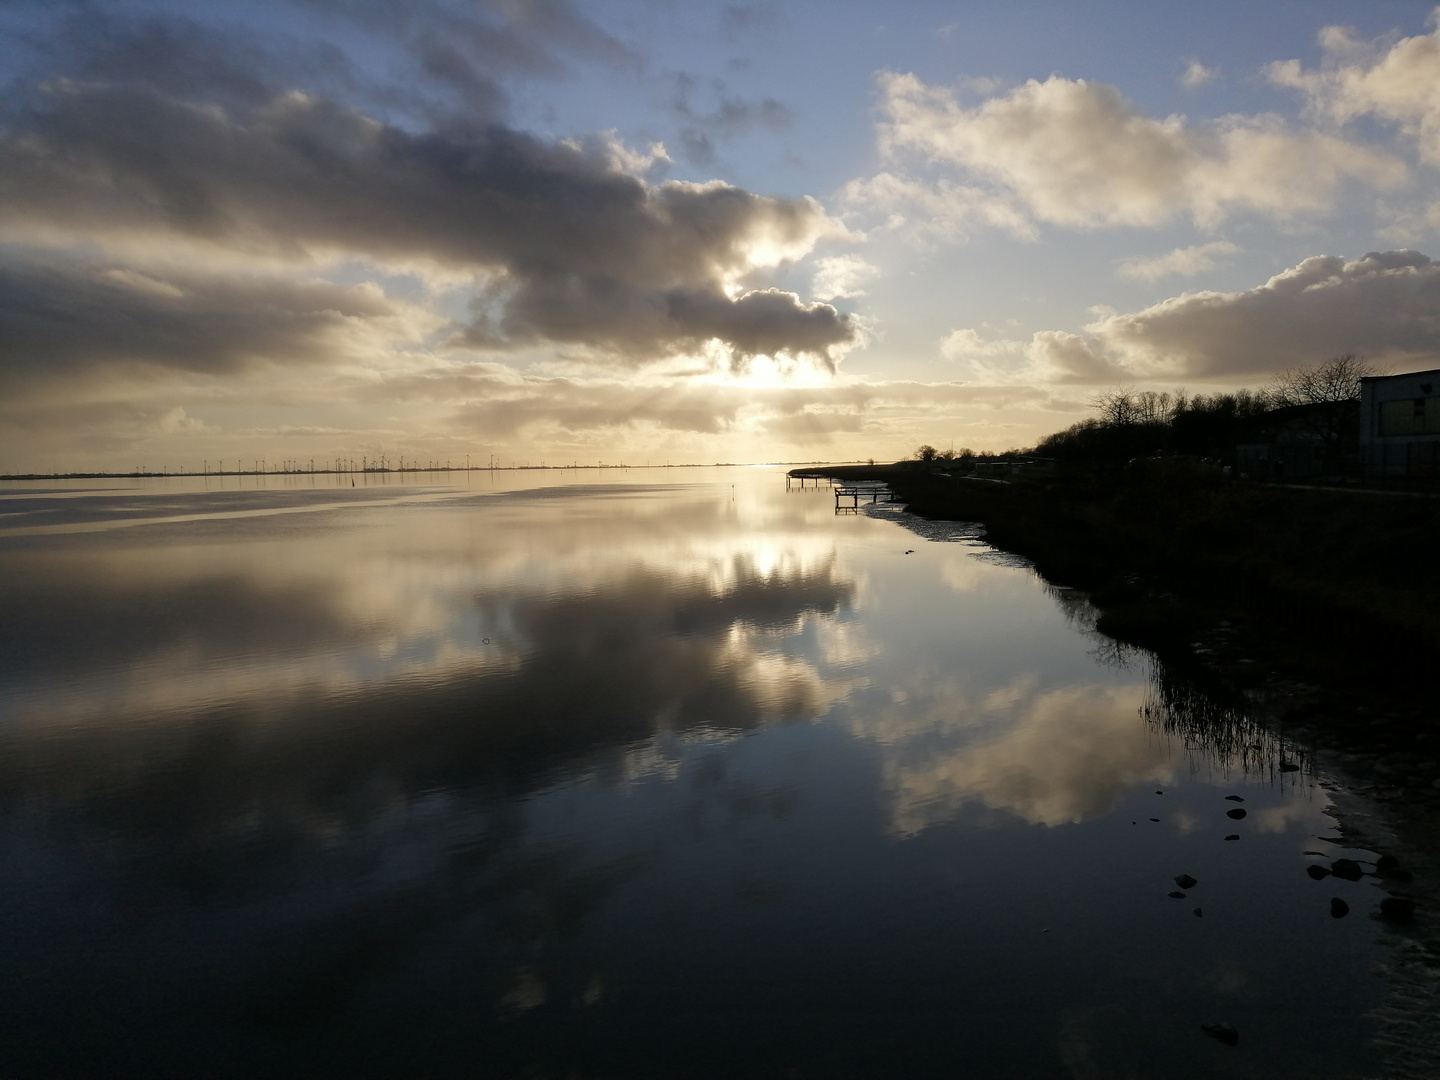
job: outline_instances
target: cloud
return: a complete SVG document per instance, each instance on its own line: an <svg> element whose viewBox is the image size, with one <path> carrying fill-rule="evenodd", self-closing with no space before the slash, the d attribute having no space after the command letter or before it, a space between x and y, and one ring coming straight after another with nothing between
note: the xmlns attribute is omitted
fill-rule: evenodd
<svg viewBox="0 0 1440 1080"><path fill-rule="evenodd" d="M944 361L958 366L961 372L971 380L984 384L999 384L1022 383L1037 377L1027 353L1028 342L1011 339L984 339L974 328L961 328L950 333L940 341L940 355Z"/></svg>
<svg viewBox="0 0 1440 1080"><path fill-rule="evenodd" d="M1107 383L1126 376L1125 371L1097 350L1080 335L1061 331L1042 331L1034 333L1026 353L1041 375L1054 382L1086 384Z"/></svg>
<svg viewBox="0 0 1440 1080"><path fill-rule="evenodd" d="M720 20L721 31L727 39L735 39L745 34L772 30L781 23L781 17L777 6L773 4L726 4L722 10Z"/></svg>
<svg viewBox="0 0 1440 1080"><path fill-rule="evenodd" d="M341 50L325 41L299 42L232 23L221 29L177 14L127 13L88 6L61 17L45 47L49 64L46 75L88 84L141 86L162 94L231 107L258 104L273 96L282 85L303 85L355 91L362 79Z"/></svg>
<svg viewBox="0 0 1440 1080"><path fill-rule="evenodd" d="M1388 242L1399 244L1410 244L1420 238L1440 233L1440 200L1408 207L1382 208L1382 214L1389 222L1379 230L1378 235Z"/></svg>
<svg viewBox="0 0 1440 1080"><path fill-rule="evenodd" d="M521 386L464 404L454 416L460 426L496 438L560 431L572 433L621 428L654 427L671 431L713 434L732 429L747 398L686 384L637 389L624 384L595 384L562 379L528 380Z"/></svg>
<svg viewBox="0 0 1440 1080"><path fill-rule="evenodd" d="M398 374L364 382L362 392L370 399L397 402L432 401L451 406L456 427L495 438L525 437L534 442L562 433L580 435L642 429L711 435L744 434L806 435L822 441L831 435L862 430L880 435L919 416L943 416L970 409L989 412L1019 407L1066 413L1085 407L1041 387L1016 382L984 386L953 382L833 382L818 386L752 385L743 382L666 380L644 383L606 379L519 377L500 368L481 373L461 370Z"/></svg>
<svg viewBox="0 0 1440 1080"><path fill-rule="evenodd" d="M1241 292L1191 291L1129 314L1102 308L1080 334L1057 330L1038 331L1028 340L986 339L969 327L954 331L941 342L941 357L963 365L980 382L1095 385L1144 379L1227 379L1268 374L1353 351L1380 365L1410 366L1440 363L1440 265L1415 250L1371 253L1350 262L1336 256L1312 256L1259 286ZM1151 262L1187 264L1194 249L1185 249Z"/></svg>
<svg viewBox="0 0 1440 1080"><path fill-rule="evenodd" d="M958 183L944 178L921 180L890 171L883 171L874 176L850 181L840 191L841 202L854 212L880 213L886 216L884 228L905 234L914 240L923 241L933 237L945 240L962 240L978 228L998 228L1019 239L1030 241L1038 239L1038 232L1024 208L1014 200L977 186Z"/></svg>
<svg viewBox="0 0 1440 1080"><path fill-rule="evenodd" d="M1085 327L1091 348L1139 375L1220 379L1269 373L1352 351L1380 364L1440 363L1440 266L1420 252L1401 250L1369 254L1349 262L1337 256L1313 256L1247 292L1190 292L1134 313L1105 317Z"/></svg>
<svg viewBox="0 0 1440 1080"><path fill-rule="evenodd" d="M499 320L480 315L456 343L486 348L539 341L562 342L606 351L631 365L675 353L699 354L709 340L721 341L728 349L731 368L741 371L754 357L798 354L818 358L832 371L834 350L855 343L859 333L859 323L825 303L804 303L796 294L772 288L745 292L732 298L717 286L648 291L623 282L566 279L528 283L507 296Z"/></svg>
<svg viewBox="0 0 1440 1080"><path fill-rule="evenodd" d="M562 79L569 67L563 58L590 61L621 69L637 69L641 62L635 52L580 13L566 0L526 3L488 0L456 5L438 0L410 0L404 3L367 0L293 0L350 33L357 28L371 36L373 43L369 67L374 67L374 51L398 47L396 59L400 76L377 90L377 104L403 107L414 116L443 124L472 125L498 119L510 100L501 80L521 78Z"/></svg>
<svg viewBox="0 0 1440 1080"><path fill-rule="evenodd" d="M1215 69L1208 67L1199 61L1191 59L1188 63L1186 68L1179 81L1187 89L1195 89L1214 80L1217 73Z"/></svg>
<svg viewBox="0 0 1440 1080"><path fill-rule="evenodd" d="M940 348L942 357L948 360L961 360L999 356L1018 352L1024 348L1024 342L1002 339L988 341L982 338L978 332L971 328L963 328L953 331L942 340Z"/></svg>
<svg viewBox="0 0 1440 1080"><path fill-rule="evenodd" d="M1034 333L1029 341L1006 339L985 340L972 328L953 331L941 343L941 355L946 360L963 364L977 381L992 384L1039 382L1093 384L1126 377L1126 373L1096 349L1095 345L1079 335L1060 331L1041 331Z"/></svg>
<svg viewBox="0 0 1440 1080"><path fill-rule="evenodd" d="M879 274L880 270L861 256L852 254L815 259L815 271L812 288L815 295L831 299L856 297L866 294L860 286L862 282Z"/></svg>
<svg viewBox="0 0 1440 1080"><path fill-rule="evenodd" d="M200 106L142 88L66 84L42 93L0 136L0 170L10 181L0 224L15 231L61 230L93 240L178 238L190 243L312 262L348 257L399 265L426 261L487 279L471 328L459 340L471 346L510 348L541 342L585 345L628 367L718 340L737 363L760 353L805 354L833 361L857 340L858 322L830 307L771 289L736 288L749 274L803 256L820 237L841 231L814 200L765 198L720 182L651 184L625 171L609 140L548 142L499 125L467 132L410 131L301 92L284 94L250 110Z"/></svg>
<svg viewBox="0 0 1440 1080"><path fill-rule="evenodd" d="M380 344L423 334L434 321L415 309L386 297L376 285L343 286L320 280L266 275L237 275L183 268L149 272L74 259L50 252L19 252L12 250L0 260L0 383L14 395L22 387L53 386L74 393L76 376L99 369L140 366L195 374L234 375L263 364L318 365L374 353Z"/></svg>
<svg viewBox="0 0 1440 1080"><path fill-rule="evenodd" d="M52 24L28 43L44 62L43 78L144 88L181 99L224 106L257 105L284 91L297 89L334 99L345 99L426 125L473 127L502 119L510 104L503 80L562 78L570 61L583 60L631 70L640 65L635 53L561 0L529 5L486 0L460 5L429 0L398 3L357 0L290 0L306 21L316 21L322 32L305 41L282 30L302 24L300 19L281 17L262 30L233 20L212 22L171 12L131 12L88 5L54 5ZM346 48L364 59L353 62Z"/></svg>
<svg viewBox="0 0 1440 1080"><path fill-rule="evenodd" d="M1213 269L1216 264L1216 257L1237 253L1241 248L1228 241L1216 241L1200 245L1176 249L1165 255L1150 258L1136 257L1123 260L1117 272L1120 277L1136 280L1151 281L1168 276L1192 276Z"/></svg>
<svg viewBox="0 0 1440 1080"><path fill-rule="evenodd" d="M653 376L585 377L525 375L499 364L465 364L418 352L401 364L280 369L266 366L222 378L171 372L164 379L143 377L58 381L45 397L0 393L0 421L7 461L15 471L91 468L120 454L127 463L243 456L262 445L271 459L373 454L452 457L480 447L522 460L663 460L812 460L815 456L848 457L905 453L940 430L965 431L970 445L1002 447L1033 441L1030 427L1053 431L1088 410L1087 398L1028 377L1023 355L1019 374L1000 372L982 382L852 381L842 377L808 386L711 375L696 379ZM204 431L187 431L185 449L157 438L165 414L178 406L207 425Z"/></svg>
<svg viewBox="0 0 1440 1080"><path fill-rule="evenodd" d="M156 423L156 428L159 433L167 435L190 434L196 434L214 430L212 426L199 419L187 415L186 411L183 407L177 406L164 413Z"/></svg>
<svg viewBox="0 0 1440 1080"><path fill-rule="evenodd" d="M1306 71L1297 59L1277 62L1267 68L1271 82L1301 91L1313 113L1344 123L1366 115L1394 124L1416 139L1422 159L1440 167L1440 26L1430 34L1404 38L1386 48L1382 43L1362 41L1350 28L1331 26L1321 31L1318 39L1325 54L1319 69ZM1440 17L1432 12L1431 23L1440 23Z"/></svg>
<svg viewBox="0 0 1440 1080"><path fill-rule="evenodd" d="M767 97L753 103L730 94L722 80L713 80L703 86L700 80L688 74L680 73L673 76L675 91L670 110L685 123L679 136L686 158L696 165L710 165L715 159L714 139L727 141L757 128L780 130L789 127L793 119L792 111L776 99ZM696 106L693 98L706 89L715 99L714 107L708 111Z"/></svg>
<svg viewBox="0 0 1440 1080"><path fill-rule="evenodd" d="M1206 228L1238 213L1254 213L1277 220L1330 211L1347 184L1387 190L1405 183L1409 173L1398 159L1316 131L1293 131L1277 116L1233 116L1194 126L1178 115L1156 120L1141 113L1112 86L1053 76L1043 81L1033 80L971 108L962 106L952 91L927 85L914 75L886 73L880 77L882 122L878 139L887 161L910 161L916 169L955 184L945 171L958 170L966 221L985 216L975 208L996 201L1000 217L1020 211L1031 220L1069 227L1157 226L1184 214ZM854 189L855 196L902 193L907 176L872 193L864 186ZM932 179L922 185L938 192Z"/></svg>

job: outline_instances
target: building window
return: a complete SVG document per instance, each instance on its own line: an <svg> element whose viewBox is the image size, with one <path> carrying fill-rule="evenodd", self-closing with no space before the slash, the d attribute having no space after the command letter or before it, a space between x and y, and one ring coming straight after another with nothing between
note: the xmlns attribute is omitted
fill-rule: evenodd
<svg viewBox="0 0 1440 1080"><path fill-rule="evenodd" d="M1379 410L1379 436L1395 436L1440 434L1440 405L1429 404L1433 399L1423 397L1419 398L1381 402Z"/></svg>

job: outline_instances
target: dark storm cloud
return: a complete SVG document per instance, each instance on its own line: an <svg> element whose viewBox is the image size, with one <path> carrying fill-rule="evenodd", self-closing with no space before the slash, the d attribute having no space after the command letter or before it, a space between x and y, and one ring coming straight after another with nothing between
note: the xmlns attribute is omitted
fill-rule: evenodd
<svg viewBox="0 0 1440 1080"><path fill-rule="evenodd" d="M629 69L639 64L633 52L567 3L544 0L517 3L495 0L461 3L438 0L296 0L297 5L325 16L342 26L359 28L384 42L400 46L403 63L418 80L392 86L380 99L383 105L400 105L443 126L465 126L500 118L509 102L502 80L518 77L562 79L568 68L561 55Z"/></svg>
<svg viewBox="0 0 1440 1080"><path fill-rule="evenodd" d="M0 138L0 176L6 177L0 222L19 228L46 226L97 236L178 235L221 246L308 257L341 252L385 261L429 260L495 277L492 304L465 340L492 346L539 341L599 344L638 360L673 352L716 337L741 356L762 352L823 353L854 340L856 325L829 305L806 305L789 293L761 291L729 299L721 284L752 268L752 246L803 251L829 224L813 201L763 198L722 183L649 185L620 168L608 143L548 142L496 124L468 132L407 131L326 100L294 92L252 109L205 108L146 87L71 84L53 87L16 113Z"/></svg>
<svg viewBox="0 0 1440 1080"><path fill-rule="evenodd" d="M468 344L485 345L500 340L526 341L545 340L605 346L641 358L664 352L698 348L710 338L724 341L741 357L788 352L824 357L829 347L849 341L855 332L848 318L826 303L803 304L795 294L773 289L752 291L732 299L716 286L651 290L611 278L582 278L566 275L531 278L513 291L499 323L483 317L460 339Z"/></svg>
<svg viewBox="0 0 1440 1080"><path fill-rule="evenodd" d="M34 256L0 259L0 385L64 378L97 363L131 362L201 373L232 373L258 360L320 362L334 358L339 339L356 325L394 316L397 311L374 286L344 287L325 282L254 276L228 277L216 274L146 274L128 269Z"/></svg>
<svg viewBox="0 0 1440 1080"><path fill-rule="evenodd" d="M280 20L266 31L228 21L212 22L171 12L136 12L79 4L57 19L53 32L30 33L30 52L46 66L36 76L146 87L191 101L256 104L282 90L299 89L362 101L440 123L474 123L501 118L509 100L501 80L519 77L559 79L567 73L565 57L629 68L638 64L634 53L565 3L348 2L344 0L297 0L294 5L322 18L322 26L351 43L370 38L365 65L357 64L332 40L298 38L277 28L295 22Z"/></svg>
<svg viewBox="0 0 1440 1080"><path fill-rule="evenodd" d="M87 7L62 19L56 34L39 46L49 65L48 77L60 76L86 83L143 87L182 99L235 106L260 104L284 87L305 86L339 91L356 89L360 79L343 52L331 43L320 41L301 42L235 25L215 27L179 15L137 14Z"/></svg>

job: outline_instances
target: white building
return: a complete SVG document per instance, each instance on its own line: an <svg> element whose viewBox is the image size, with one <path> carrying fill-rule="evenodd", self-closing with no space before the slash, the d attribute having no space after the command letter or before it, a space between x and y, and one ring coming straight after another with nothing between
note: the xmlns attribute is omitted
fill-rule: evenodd
<svg viewBox="0 0 1440 1080"><path fill-rule="evenodd" d="M1440 478L1440 369L1395 375L1362 378L1359 424L1360 458L1365 474L1373 476Z"/></svg>

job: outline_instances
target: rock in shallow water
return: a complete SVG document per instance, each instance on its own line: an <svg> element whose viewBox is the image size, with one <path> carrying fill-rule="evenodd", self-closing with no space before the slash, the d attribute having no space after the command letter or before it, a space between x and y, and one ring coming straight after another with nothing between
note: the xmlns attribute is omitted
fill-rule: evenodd
<svg viewBox="0 0 1440 1080"><path fill-rule="evenodd" d="M1410 872L1402 868L1395 856L1386 854L1379 857L1376 862L1375 872L1379 876L1395 881L1406 881L1411 880L1412 876Z"/></svg>
<svg viewBox="0 0 1440 1080"><path fill-rule="evenodd" d="M1224 797L1227 801L1240 802L1244 801L1243 797L1236 795L1232 794Z"/></svg>
<svg viewBox="0 0 1440 1080"><path fill-rule="evenodd" d="M1229 1046L1238 1046L1239 1037L1237 1029L1233 1025L1226 1023L1202 1024L1200 1029L1207 1035Z"/></svg>
<svg viewBox="0 0 1440 1080"><path fill-rule="evenodd" d="M1238 820L1245 818L1247 815L1247 811L1242 808L1235 808L1227 811L1227 816L1233 819Z"/></svg>
<svg viewBox="0 0 1440 1080"><path fill-rule="evenodd" d="M1320 865L1313 864L1306 867L1306 872L1311 878L1316 880L1320 880L1330 875L1331 871L1327 868Z"/></svg>
<svg viewBox="0 0 1440 1080"><path fill-rule="evenodd" d="M1332 898L1330 905L1330 913L1333 918L1342 918L1349 914L1349 906L1346 901L1340 898Z"/></svg>
<svg viewBox="0 0 1440 1080"><path fill-rule="evenodd" d="M1335 860L1331 865L1331 873L1340 878L1351 881L1359 881L1364 875L1363 869L1353 860L1341 858Z"/></svg>
<svg viewBox="0 0 1440 1080"><path fill-rule="evenodd" d="M1198 883L1196 879L1189 875L1181 873L1173 879L1178 886L1182 889L1188 889L1193 887Z"/></svg>
<svg viewBox="0 0 1440 1080"><path fill-rule="evenodd" d="M1186 897L1186 893L1179 891L1172 891L1167 894L1168 897L1175 899L1182 899Z"/></svg>
<svg viewBox="0 0 1440 1080"><path fill-rule="evenodd" d="M1390 922L1403 923L1409 922L1413 919L1415 910L1415 903L1412 899L1397 897L1386 897L1380 903L1380 914L1382 918Z"/></svg>
<svg viewBox="0 0 1440 1080"><path fill-rule="evenodd" d="M1240 838L1240 834L1229 834L1223 838L1227 841L1235 841Z"/></svg>

